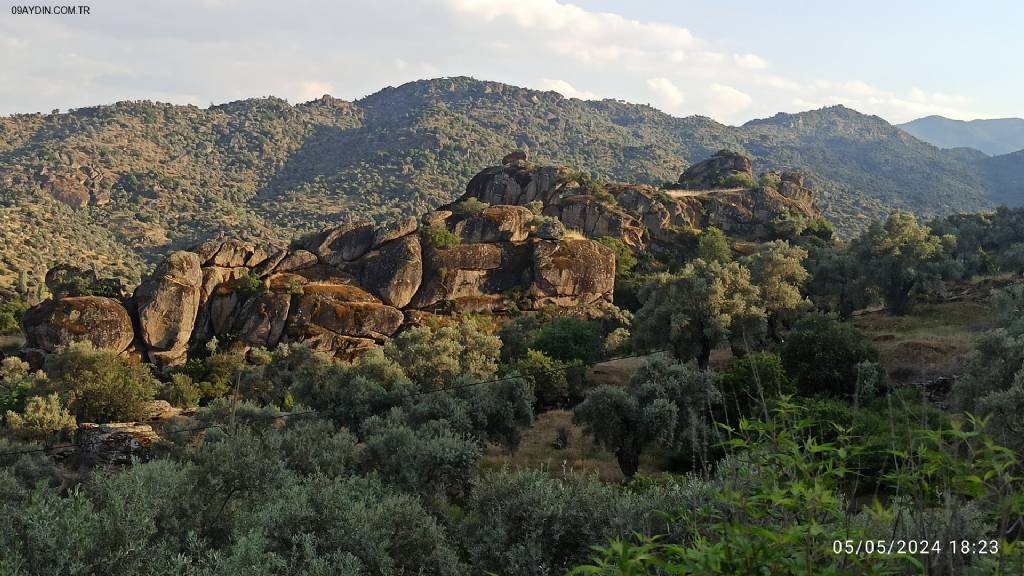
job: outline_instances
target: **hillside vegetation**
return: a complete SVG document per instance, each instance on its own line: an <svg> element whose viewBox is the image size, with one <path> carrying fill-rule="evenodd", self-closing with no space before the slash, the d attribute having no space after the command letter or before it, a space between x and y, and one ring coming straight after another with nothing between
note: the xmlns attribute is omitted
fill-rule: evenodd
<svg viewBox="0 0 1024 576"><path fill-rule="evenodd" d="M950 119L940 116L927 116L898 126L921 140L943 148L973 148L990 155L1004 155L1024 149L1024 118L979 119L968 121Z"/></svg>
<svg viewBox="0 0 1024 576"><path fill-rule="evenodd" d="M468 77L411 82L350 103L327 97L295 106L276 98L252 99L204 108L133 101L50 114L18 115L0 118L0 284L13 284L20 270L41 277L42 269L63 261L90 262L103 272L134 281L163 254L224 233L256 241L283 244L296 235L360 217L388 220L443 204L461 195L463 183L485 166L494 165L509 149L525 149L539 162L585 167L597 178L659 185L675 181L683 169L725 147L746 153L763 169L793 169L805 172L822 208L843 235L851 235L894 206L928 216L1020 202L1018 167L1011 162L990 176L984 157L967 152L939 150L874 117L840 107L752 122L733 128L703 117L675 118L650 107L615 101L583 101Z"/></svg>

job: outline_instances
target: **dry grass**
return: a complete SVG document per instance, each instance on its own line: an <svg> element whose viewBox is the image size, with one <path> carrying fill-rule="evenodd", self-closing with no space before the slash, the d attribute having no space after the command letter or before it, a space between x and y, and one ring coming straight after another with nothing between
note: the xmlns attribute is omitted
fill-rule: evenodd
<svg viewBox="0 0 1024 576"><path fill-rule="evenodd" d="M958 375L979 334L992 328L991 313L987 304L976 301L952 301L948 302L921 304L916 306L912 314L904 316L895 316L883 311L874 311L863 314L854 319L855 324L872 338L880 353L881 364L892 381L899 383L928 381L940 376L954 377Z"/></svg>
<svg viewBox="0 0 1024 576"><path fill-rule="evenodd" d="M484 468L495 469L506 467L514 469L540 469L559 477L568 474L596 474L602 481L621 482L623 478L613 454L595 445L590 437L584 435L582 428L573 424L571 411L557 410L540 414L530 429L526 431L519 449L513 455L496 446L489 446L482 464ZM569 432L569 443L565 449L557 449L552 446L560 427L565 427ZM645 455L641 460L641 472L647 474L656 473L658 469L652 455Z"/></svg>

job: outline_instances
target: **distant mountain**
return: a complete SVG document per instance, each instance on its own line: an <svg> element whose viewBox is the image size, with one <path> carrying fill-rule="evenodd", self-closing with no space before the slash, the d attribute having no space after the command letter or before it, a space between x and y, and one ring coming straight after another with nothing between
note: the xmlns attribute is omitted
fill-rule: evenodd
<svg viewBox="0 0 1024 576"><path fill-rule="evenodd" d="M392 219L441 205L460 195L470 177L514 149L526 149L535 161L585 168L598 178L658 185L676 180L683 169L725 147L748 154L759 169L791 169L804 172L824 211L842 233L850 235L895 206L927 216L992 207L996 201L1020 204L1024 198L1012 157L1005 164L968 150L940 150L877 118L841 107L777 116L733 128L704 117L675 118L648 106L612 100L588 101L471 78L443 78L390 87L353 103L327 97L295 106L277 98L250 99L206 108L131 101L52 114L17 115L0 118L0 284L12 282L17 270L37 271L58 261L91 262L98 270L134 280L162 254L224 233L256 241L283 244L296 235L355 218Z"/></svg>
<svg viewBox="0 0 1024 576"><path fill-rule="evenodd" d="M898 126L916 137L941 148L973 148L992 156L1004 155L1024 149L1024 119L1016 118L974 120L966 121L949 119L941 116L929 116Z"/></svg>

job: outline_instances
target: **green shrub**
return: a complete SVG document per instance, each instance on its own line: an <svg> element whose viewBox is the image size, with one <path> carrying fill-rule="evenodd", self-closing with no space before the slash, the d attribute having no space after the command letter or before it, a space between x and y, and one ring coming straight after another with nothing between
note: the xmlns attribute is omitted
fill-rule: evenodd
<svg viewBox="0 0 1024 576"><path fill-rule="evenodd" d="M263 288L263 284L259 276L251 271L247 271L233 282L237 292L244 295L249 295L259 293Z"/></svg>
<svg viewBox="0 0 1024 576"><path fill-rule="evenodd" d="M9 411L19 412L23 409L26 398L34 391L41 389L47 381L45 373L39 371L32 373L28 364L15 357L7 357L0 362L0 414Z"/></svg>
<svg viewBox="0 0 1024 576"><path fill-rule="evenodd" d="M848 323L841 322L831 316L817 314L809 316L797 323L789 335L781 353L782 362L787 373L794 378L801 393L806 394L822 393L853 398L858 380L858 365L865 361L878 362L878 352L860 330Z"/></svg>
<svg viewBox="0 0 1024 576"><path fill-rule="evenodd" d="M21 317L28 308L27 304L19 300L0 303L0 335L19 332L21 329Z"/></svg>
<svg viewBox="0 0 1024 576"><path fill-rule="evenodd" d="M197 407L202 396L202 391L200 387L194 383L190 377L185 374L178 373L172 375L171 381L164 384L161 388L158 397L169 402L172 406L185 409Z"/></svg>
<svg viewBox="0 0 1024 576"><path fill-rule="evenodd" d="M779 356L766 352L762 352L744 357L733 362L728 372L723 373L718 383L722 393L724 410L728 416L727 421L734 424L738 422L740 418L763 417L771 402L778 397L795 392L795 387L788 377Z"/></svg>
<svg viewBox="0 0 1024 576"><path fill-rule="evenodd" d="M488 203L483 202L475 197L469 197L454 204L453 209L455 213L466 215L474 215L478 214L490 206Z"/></svg>
<svg viewBox="0 0 1024 576"><path fill-rule="evenodd" d="M729 262L732 258L731 251L727 237L721 230L713 226L709 226L702 231L698 239L697 252L697 257L708 262L715 262L724 263Z"/></svg>
<svg viewBox="0 0 1024 576"><path fill-rule="evenodd" d="M531 343L530 348L540 351L552 358L568 363L591 364L601 359L603 351L603 336L597 323L569 317L558 317L537 331Z"/></svg>
<svg viewBox="0 0 1024 576"><path fill-rule="evenodd" d="M531 386L536 399L536 405L538 411L551 409L568 405L570 398L570 389L565 367L563 362L551 358L541 351L529 349L524 358L518 360L509 366L509 372L517 374L527 381Z"/></svg>
<svg viewBox="0 0 1024 576"><path fill-rule="evenodd" d="M440 250L448 249L460 244L461 240L459 236L450 231L443 225L433 225L422 229L421 236L424 243L427 247Z"/></svg>
<svg viewBox="0 0 1024 576"><path fill-rule="evenodd" d="M637 258L632 249L620 239L608 236L597 237L597 241L611 249L615 252L616 276L623 276L629 274L638 263Z"/></svg>
<svg viewBox="0 0 1024 576"><path fill-rule="evenodd" d="M17 436L24 439L34 441L46 441L55 437L71 437L77 429L77 422L75 418L65 407L56 392L45 396L38 396L30 398L21 412L7 411L5 418L7 427Z"/></svg>
<svg viewBox="0 0 1024 576"><path fill-rule="evenodd" d="M718 183L718 187L723 188L755 188L755 183L751 175L744 173L733 173L729 175L721 178Z"/></svg>
<svg viewBox="0 0 1024 576"><path fill-rule="evenodd" d="M415 327L403 332L384 345L384 352L387 357L398 364L411 379L425 390L434 390L448 387L457 378L464 375L479 381L493 378L497 371L497 362L501 348L501 340L496 336L489 334L479 322L471 319L464 319L456 325L435 328L428 326Z"/></svg>
<svg viewBox="0 0 1024 576"><path fill-rule="evenodd" d="M52 374L68 397L71 410L79 421L100 423L105 422L142 420L146 415L147 404L155 397L159 382L152 375L150 366L108 350L96 349L87 344L74 344L56 355Z"/></svg>

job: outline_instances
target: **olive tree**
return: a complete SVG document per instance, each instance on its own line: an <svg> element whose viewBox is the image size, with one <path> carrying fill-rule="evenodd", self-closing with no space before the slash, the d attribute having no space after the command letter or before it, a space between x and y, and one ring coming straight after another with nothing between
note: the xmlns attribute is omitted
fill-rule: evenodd
<svg viewBox="0 0 1024 576"><path fill-rule="evenodd" d="M953 235L939 236L932 233L930 228L919 223L914 215L907 212L895 211L884 223L874 222L865 233L853 242L851 247L857 259L861 273L876 286L883 298L888 309L899 315L908 313L912 305L911 296L914 291L922 290L941 278L940 271L944 253L956 243Z"/></svg>
<svg viewBox="0 0 1024 576"><path fill-rule="evenodd" d="M802 263L809 253L805 250L782 240L776 240L765 245L759 251L744 260L750 271L752 282L757 286L767 318L767 328L769 337L779 341L778 324L782 317L807 309L811 303L802 295L801 290L809 276Z"/></svg>
<svg viewBox="0 0 1024 576"><path fill-rule="evenodd" d="M749 270L738 263L732 262L725 264L699 259L690 263L676 275L661 275L645 286L640 294L643 305L634 318L633 334L639 347L649 349L667 345L679 360L697 359L698 367L708 369L711 351L720 343L749 326L764 323L765 313L757 287L752 284Z"/></svg>
<svg viewBox="0 0 1024 576"><path fill-rule="evenodd" d="M711 418L711 408L720 402L721 397L716 385L717 377L711 371L695 371L683 364L670 362L663 358L655 358L639 369L625 387L605 385L588 392L586 399L574 411L574 418L596 442L613 453L627 483L637 474L641 452L649 445L659 443L675 447L689 447L695 451L706 449Z"/></svg>

